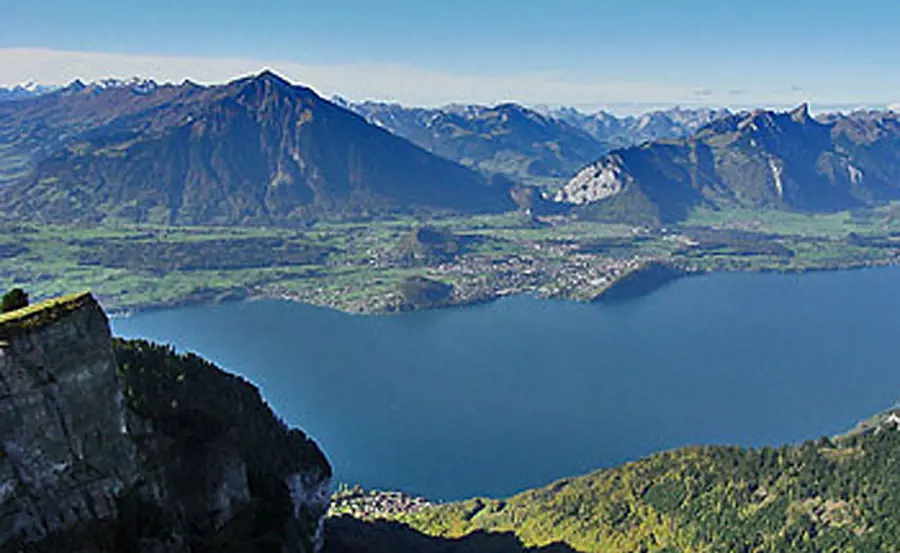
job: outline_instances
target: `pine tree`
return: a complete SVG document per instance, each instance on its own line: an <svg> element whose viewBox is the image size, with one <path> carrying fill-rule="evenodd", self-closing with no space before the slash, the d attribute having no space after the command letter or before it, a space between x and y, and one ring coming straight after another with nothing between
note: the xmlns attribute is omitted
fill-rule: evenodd
<svg viewBox="0 0 900 553"><path fill-rule="evenodd" d="M0 312L5 313L26 307L29 303L28 295L22 288L14 288L2 297L2 308L0 308Z"/></svg>

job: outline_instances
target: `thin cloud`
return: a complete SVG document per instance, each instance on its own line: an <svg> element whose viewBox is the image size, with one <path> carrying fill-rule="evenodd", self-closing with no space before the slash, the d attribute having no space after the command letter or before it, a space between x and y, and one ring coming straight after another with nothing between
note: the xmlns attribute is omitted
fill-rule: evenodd
<svg viewBox="0 0 900 553"><path fill-rule="evenodd" d="M325 97L337 94L351 101L369 100L392 101L410 105L431 106L457 102L490 104L511 101L527 104L612 106L617 105L734 105L737 96L741 96L741 103L753 102L760 106L795 102L797 93L802 92L818 103L859 101L851 91L825 97L787 82L772 82L768 89L754 91L751 99L741 83L733 82L713 87L698 87L696 83L689 83L617 78L589 73L535 72L477 75L458 73L402 64L364 64L320 65L281 60L125 54L24 48L0 48L0 87L31 81L47 84L64 84L78 78L88 81L111 77L128 78L136 76L177 83L187 79L203 84L221 83L270 68L294 83L307 85Z"/></svg>
<svg viewBox="0 0 900 553"><path fill-rule="evenodd" d="M203 84L219 83L270 68L294 82L307 85L323 95L339 94L351 100L375 99L422 105L435 105L461 101L487 103L514 101L526 103L601 104L620 102L670 102L687 101L693 98L692 87L660 82L609 80L590 80L553 72L541 72L489 75L469 75L398 64L316 65L293 62L236 58L212 58L68 51L38 48L0 48L0 87L30 81L51 84L65 84L77 78L90 81L111 77L124 78L136 76L170 82L180 82L187 79Z"/></svg>

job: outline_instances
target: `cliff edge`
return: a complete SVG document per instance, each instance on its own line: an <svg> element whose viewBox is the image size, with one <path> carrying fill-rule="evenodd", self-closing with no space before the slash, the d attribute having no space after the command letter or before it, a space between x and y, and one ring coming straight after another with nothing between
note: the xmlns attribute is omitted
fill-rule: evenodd
<svg viewBox="0 0 900 553"><path fill-rule="evenodd" d="M318 446L300 431L289 429L273 414L252 385L193 355L177 355L172 349L142 341L112 340L106 315L89 292L59 298L0 315L0 551L190 552L199 550L313 552L322 551L331 468Z"/></svg>

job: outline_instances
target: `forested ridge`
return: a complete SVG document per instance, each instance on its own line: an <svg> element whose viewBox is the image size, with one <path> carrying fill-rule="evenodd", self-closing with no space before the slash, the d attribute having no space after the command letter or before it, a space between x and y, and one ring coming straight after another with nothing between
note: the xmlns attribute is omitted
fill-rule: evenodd
<svg viewBox="0 0 900 553"><path fill-rule="evenodd" d="M662 453L620 467L557 482L544 488L527 491L508 500L473 499L428 509L405 517L411 527L433 536L460 537L476 531L513 532L525 545L538 546L561 542L578 551L627 552L824 552L891 552L900 550L900 475L896 470L900 449L900 434L890 422L860 434L831 440L824 438L799 445L756 449L732 447L690 447Z"/></svg>

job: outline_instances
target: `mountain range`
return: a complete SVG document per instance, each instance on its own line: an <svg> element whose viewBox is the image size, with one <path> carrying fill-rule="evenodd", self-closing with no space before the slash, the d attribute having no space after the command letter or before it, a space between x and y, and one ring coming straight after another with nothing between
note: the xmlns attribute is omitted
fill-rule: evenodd
<svg viewBox="0 0 900 553"><path fill-rule="evenodd" d="M605 111L586 113L570 107L532 109L515 103L505 103L494 106L471 104L457 104L436 108L408 107L399 104L369 101L353 103L335 95L331 101L364 117L368 122L388 130L433 153L490 175L502 174L518 182L540 185L561 185L578 170L612 148L627 146L649 140L686 136L707 122L728 114L728 110L675 108L648 112L640 115L617 116ZM149 79L135 77L128 79L110 78L88 83L77 80L64 88L71 90L92 89L95 93L108 89L124 88L139 94L147 94L164 85ZM58 91L63 87L27 83L10 88L0 88L0 101L34 97Z"/></svg>
<svg viewBox="0 0 900 553"><path fill-rule="evenodd" d="M0 212L8 217L55 221L97 221L109 218L177 224L293 224L322 216L363 217L381 213L452 210L465 213L503 211L514 207L507 184L491 185L484 176L428 152L317 96L311 89L291 84L269 71L219 86L204 87L188 82L177 85L156 85L149 82L111 85L74 83L54 92L0 104Z"/></svg>
<svg viewBox="0 0 900 553"><path fill-rule="evenodd" d="M850 209L900 198L900 120L897 113L889 111L862 111L849 114L832 114L813 119L806 104L788 112L758 110L730 115L710 122L688 137L677 139L664 139L612 151L582 170L556 194L555 200L576 206L581 215L597 219L646 223L675 222L685 218L692 209L701 206L716 208L771 208L811 212Z"/></svg>
<svg viewBox="0 0 900 553"><path fill-rule="evenodd" d="M432 109L404 107L398 104L365 102L345 105L372 123L406 139L431 152L489 175L501 175L520 183L542 186L557 187L565 182L582 167L610 149L606 142L597 139L586 132L565 122L517 104L507 103L491 107L479 105L458 105Z"/></svg>
<svg viewBox="0 0 900 553"><path fill-rule="evenodd" d="M94 222L109 219L177 224L301 224L317 218L354 218L403 213L410 214L502 212L536 202L556 213L570 211L590 219L652 225L682 221L694 208L768 208L808 211L848 209L900 198L900 124L895 111L862 111L811 116L806 104L790 112L673 109L620 118L605 112L588 114L569 108L536 110L510 103L495 106L453 105L440 108L414 108L378 102L349 103L337 97L329 101L268 71L217 86L162 84L146 79L107 80L52 89L33 84L5 91L0 102L0 216L15 219Z"/></svg>
<svg viewBox="0 0 900 553"><path fill-rule="evenodd" d="M45 85L30 81L10 87L0 87L0 102L10 100L23 99L38 96L52 92L59 89L59 86L51 85Z"/></svg>
<svg viewBox="0 0 900 553"><path fill-rule="evenodd" d="M687 136L704 124L730 113L726 110L676 108L620 117L604 111L588 114L572 108L532 109L513 103L505 103L493 107L473 104L461 104L435 108L406 107L398 104L374 102L349 103L337 97L338 102L366 118L371 123L384 128L434 153L488 174L500 174L520 183L556 188L568 180L580 169L611 149L657 139Z"/></svg>
<svg viewBox="0 0 900 553"><path fill-rule="evenodd" d="M603 110L592 113L586 113L570 107L561 107L545 111L548 115L586 132L596 139L604 142L615 148L620 148L648 141L670 138L680 138L690 135L701 127L717 119L728 116L732 113L726 109L674 107L670 109L650 111L642 114L618 116Z"/></svg>

